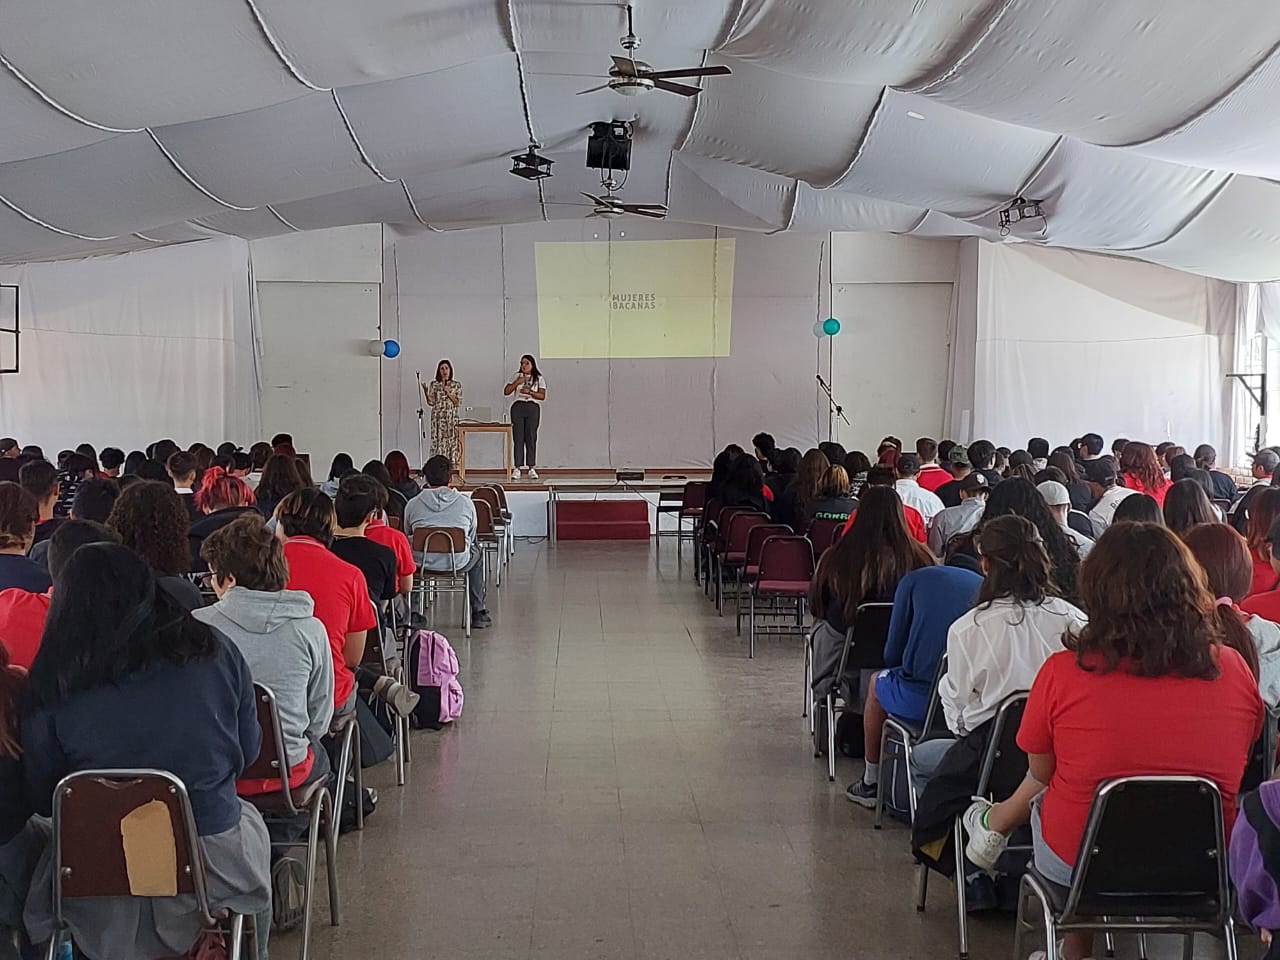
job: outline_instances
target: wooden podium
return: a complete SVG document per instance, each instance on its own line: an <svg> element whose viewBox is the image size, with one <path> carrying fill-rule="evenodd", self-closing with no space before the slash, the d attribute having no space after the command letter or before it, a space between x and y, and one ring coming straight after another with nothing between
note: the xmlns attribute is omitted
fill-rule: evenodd
<svg viewBox="0 0 1280 960"><path fill-rule="evenodd" d="M506 472L506 477L510 477L513 470L513 448L512 427L510 423L493 422L489 423L473 422L460 422L457 426L459 454L459 461L456 467L461 482L466 482L466 442L468 433L496 433L504 435L505 439L504 455Z"/></svg>

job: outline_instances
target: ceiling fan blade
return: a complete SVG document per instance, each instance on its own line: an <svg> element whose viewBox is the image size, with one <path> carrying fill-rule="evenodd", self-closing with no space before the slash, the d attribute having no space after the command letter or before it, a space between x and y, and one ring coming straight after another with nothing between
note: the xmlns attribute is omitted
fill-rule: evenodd
<svg viewBox="0 0 1280 960"><path fill-rule="evenodd" d="M638 75L636 64L633 59L614 55L611 58L614 64L614 68L620 76L630 77L634 77Z"/></svg>
<svg viewBox="0 0 1280 960"><path fill-rule="evenodd" d="M606 83L602 85L578 92L574 95L582 95L609 89L609 84Z"/></svg>
<svg viewBox="0 0 1280 960"><path fill-rule="evenodd" d="M642 209L632 209L625 212L636 215L659 219L665 218L666 214L665 210L660 212Z"/></svg>
<svg viewBox="0 0 1280 960"><path fill-rule="evenodd" d="M582 207L593 206L590 204L585 204L576 202L554 201L546 200L542 202L546 205L560 205Z"/></svg>
<svg viewBox="0 0 1280 960"><path fill-rule="evenodd" d="M655 79L688 78L710 76L724 76L732 74L732 70L726 66L712 66L706 67L657 71L645 75L650 78Z"/></svg>
<svg viewBox="0 0 1280 960"><path fill-rule="evenodd" d="M654 87L658 89L688 97L692 97L696 96L702 92L701 88L660 79L653 81Z"/></svg>
<svg viewBox="0 0 1280 960"><path fill-rule="evenodd" d="M585 74L535 71L529 71L527 76L558 77L592 79L604 79L601 75L595 74Z"/></svg>
<svg viewBox="0 0 1280 960"><path fill-rule="evenodd" d="M581 192L581 195L590 200L596 205L611 205L611 201L601 197Z"/></svg>

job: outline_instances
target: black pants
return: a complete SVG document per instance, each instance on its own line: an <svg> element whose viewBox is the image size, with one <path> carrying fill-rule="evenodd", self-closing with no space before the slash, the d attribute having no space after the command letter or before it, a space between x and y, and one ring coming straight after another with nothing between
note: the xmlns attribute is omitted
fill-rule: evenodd
<svg viewBox="0 0 1280 960"><path fill-rule="evenodd" d="M512 404L511 411L513 434L515 468L536 467L536 456L537 436L540 419L540 404L532 401L519 401Z"/></svg>

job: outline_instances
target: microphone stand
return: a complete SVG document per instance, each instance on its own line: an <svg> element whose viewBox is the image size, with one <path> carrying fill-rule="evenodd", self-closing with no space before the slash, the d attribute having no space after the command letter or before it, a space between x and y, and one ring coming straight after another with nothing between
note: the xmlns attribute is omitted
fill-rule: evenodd
<svg viewBox="0 0 1280 960"><path fill-rule="evenodd" d="M822 378L820 374L816 374L816 381L827 398L829 403L828 422L828 440L833 442L833 417L843 420L845 424L851 426L850 422L843 412L843 408L835 399L828 383Z"/></svg>
<svg viewBox="0 0 1280 960"><path fill-rule="evenodd" d="M417 384L417 392L418 408L416 412L419 425L418 459L419 463L424 463L424 443L426 439L426 430L424 420L424 411L425 396L421 379L420 371L415 371L415 377Z"/></svg>

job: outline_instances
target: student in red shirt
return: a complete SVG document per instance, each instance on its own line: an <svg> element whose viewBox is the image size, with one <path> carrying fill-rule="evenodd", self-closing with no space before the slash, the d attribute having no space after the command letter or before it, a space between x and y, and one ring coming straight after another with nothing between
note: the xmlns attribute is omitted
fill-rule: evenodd
<svg viewBox="0 0 1280 960"><path fill-rule="evenodd" d="M1271 547L1268 539L1273 525L1280 517L1280 489L1268 488L1255 498L1248 511L1247 534L1251 557L1253 562L1253 574L1248 596L1274 590L1280 582L1280 576L1273 570L1271 562Z"/></svg>
<svg viewBox="0 0 1280 960"><path fill-rule="evenodd" d="M926 523L920 512L913 507L902 504L903 515L908 531L919 543L927 543L928 536ZM879 486L893 487L896 481L896 475L893 469L878 465L867 472L864 490ZM854 510L850 515L843 529L842 536L851 530L858 511Z"/></svg>
<svg viewBox="0 0 1280 960"><path fill-rule="evenodd" d="M1018 735L1018 745L1028 754L1029 776L1010 799L994 805L977 800L962 817L969 838L965 852L976 865L992 870L1014 827L1031 821L1036 869L1054 884L1069 885L1095 791L1106 779L1134 775L1201 775L1215 780L1221 794L1227 836L1235 820L1237 794L1253 744L1261 733L1265 711L1255 678L1241 656L1224 643L1229 620L1237 618L1230 606L1215 604L1204 573L1187 549L1169 530L1156 524L1126 523L1108 528L1081 569L1080 596L1090 618L1088 625L1064 638L1067 650L1050 657L1035 678ZM1064 960L1081 960L1092 955L1092 935L1068 934L1063 949Z"/></svg>
<svg viewBox="0 0 1280 960"><path fill-rule="evenodd" d="M1280 583L1276 588L1248 596L1240 605L1241 610L1275 623L1280 623ZM1270 528L1263 545L1267 552L1272 570L1280 582L1280 517Z"/></svg>
<svg viewBox="0 0 1280 960"><path fill-rule="evenodd" d="M53 589L43 593L35 593L16 588L0 591L0 643L8 653L10 663L25 670L29 668L39 648L52 598ZM70 556L82 545L99 542L120 543L120 538L116 532L102 524L84 520L69 520L61 524L50 539L47 557L51 578L56 586Z"/></svg>
<svg viewBox="0 0 1280 960"><path fill-rule="evenodd" d="M1164 473L1159 459L1151 446L1141 442L1129 442L1120 455L1119 469L1125 487L1152 496L1162 508L1171 483Z"/></svg>
<svg viewBox="0 0 1280 960"><path fill-rule="evenodd" d="M942 486L950 482L954 479L953 475L938 464L937 460L939 452L938 443L930 438L919 438L916 442L916 452L921 465L919 474L916 479L918 484L927 491L935 493Z"/></svg>
<svg viewBox="0 0 1280 960"><path fill-rule="evenodd" d="M284 551L289 569L288 590L304 590L314 600L314 615L325 627L334 661L334 695L335 715L348 713L355 708L356 679L353 670L362 661L368 631L376 627L377 621L364 576L358 568L340 559L329 550L334 524L334 511L331 499L317 489L309 488L291 494L282 501L277 511L279 523L278 534L284 538Z"/></svg>

